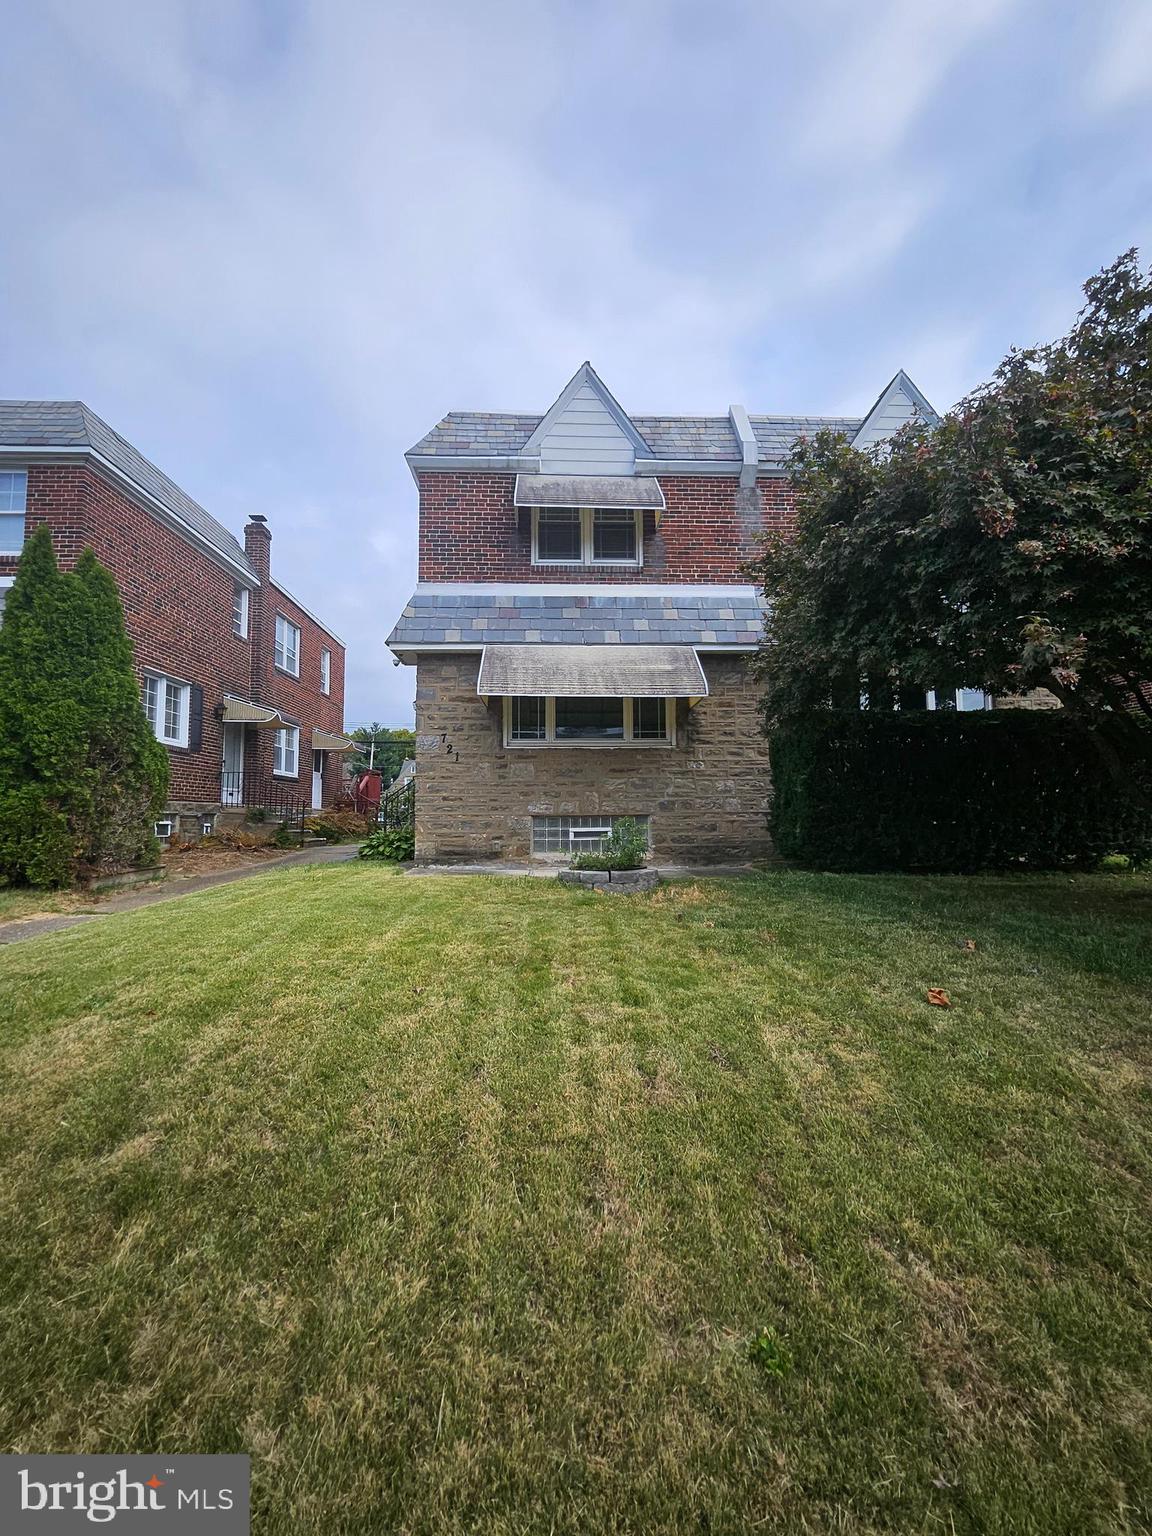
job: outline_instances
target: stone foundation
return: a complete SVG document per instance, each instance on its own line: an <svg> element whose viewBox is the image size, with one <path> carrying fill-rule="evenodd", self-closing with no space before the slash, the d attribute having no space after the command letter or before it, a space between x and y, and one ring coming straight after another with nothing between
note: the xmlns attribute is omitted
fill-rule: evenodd
<svg viewBox="0 0 1152 1536"><path fill-rule="evenodd" d="M502 700L483 701L476 693L480 654L420 656L416 692L417 736L416 858L420 863L530 858L533 815L648 816L653 862L681 864L738 863L767 856L772 851L766 824L770 793L768 750L758 710L759 692L743 655L702 656L711 694L693 708L678 700L675 746L639 748L507 748L503 745Z"/></svg>

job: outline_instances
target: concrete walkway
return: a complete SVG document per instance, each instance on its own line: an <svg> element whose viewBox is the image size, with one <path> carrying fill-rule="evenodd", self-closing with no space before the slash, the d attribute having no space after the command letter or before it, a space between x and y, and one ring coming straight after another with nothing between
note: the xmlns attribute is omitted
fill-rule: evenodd
<svg viewBox="0 0 1152 1536"><path fill-rule="evenodd" d="M0 944L7 944L84 925L109 915L131 911L180 898L196 892L289 866L337 863L355 858L359 849L356 843L314 847L251 865L218 873L178 878L102 900L98 906L89 911L0 923Z"/></svg>

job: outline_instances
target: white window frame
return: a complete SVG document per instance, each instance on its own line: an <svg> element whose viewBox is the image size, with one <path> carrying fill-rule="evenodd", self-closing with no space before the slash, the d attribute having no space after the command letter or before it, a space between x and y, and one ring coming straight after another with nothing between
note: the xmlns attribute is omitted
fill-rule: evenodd
<svg viewBox="0 0 1152 1536"><path fill-rule="evenodd" d="M331 650L325 647L320 650L320 692L324 695L331 695L331 663L332 655Z"/></svg>
<svg viewBox="0 0 1152 1536"><path fill-rule="evenodd" d="M576 508L532 508L532 551L531 558L533 566L562 566L566 567L589 566L625 569L641 569L643 564L643 513L640 509L580 507ZM541 512L557 511L576 510L580 514L581 552L579 557L564 559L541 556L539 549L539 525ZM630 513L634 521L636 554L632 560L614 559L599 559L594 557L594 525L596 512Z"/></svg>
<svg viewBox="0 0 1152 1536"><path fill-rule="evenodd" d="M187 748L189 744L191 685L150 669L145 672L142 694L146 714L157 740L167 747ZM177 695L177 732L175 736L167 734L167 706L169 689ZM156 706L154 715L149 713L148 698L148 683L156 684Z"/></svg>
<svg viewBox="0 0 1152 1536"><path fill-rule="evenodd" d="M11 545L5 540L0 540L0 555L18 556L23 548L27 535L27 471L23 469L5 469L0 470L0 530L7 530L10 525L19 525L19 539ZM11 506L9 502L19 502Z"/></svg>
<svg viewBox="0 0 1152 1536"><path fill-rule="evenodd" d="M503 703L503 744L508 749L557 749L632 750L663 749L676 746L676 700L670 697L660 700L664 706L665 730L664 737L633 739L633 727L634 699L623 698L624 737L619 740L590 738L585 740L555 739L556 696L533 696L524 697L544 697L545 709L545 739L519 740L512 737L512 712L513 696L505 696Z"/></svg>
<svg viewBox="0 0 1152 1536"><path fill-rule="evenodd" d="M302 634L301 628L283 613L277 613L275 624L274 663L278 669L293 677L300 678L300 657ZM287 641L290 633L295 636L294 648L289 648ZM294 665L287 664L290 656Z"/></svg>
<svg viewBox="0 0 1152 1536"><path fill-rule="evenodd" d="M979 712L991 710L993 706L992 697L985 689L957 689L949 691L955 704L956 712ZM966 709L961 707L959 696L962 693L981 694L982 702ZM937 695L935 690L928 690L926 694L926 708L930 711L935 711L937 707Z"/></svg>
<svg viewBox="0 0 1152 1536"><path fill-rule="evenodd" d="M232 632L234 636L245 640L249 638L250 609L250 590L241 583L236 583L234 588L232 620Z"/></svg>
<svg viewBox="0 0 1152 1536"><path fill-rule="evenodd" d="M0 578L0 622L2 622L6 603L6 595L13 585L14 579L13 577L4 576Z"/></svg>
<svg viewBox="0 0 1152 1536"><path fill-rule="evenodd" d="M273 777L297 780L299 776L299 744L300 728L296 726L284 726L275 731L273 745ZM283 765L288 761L290 755L293 766L291 772Z"/></svg>

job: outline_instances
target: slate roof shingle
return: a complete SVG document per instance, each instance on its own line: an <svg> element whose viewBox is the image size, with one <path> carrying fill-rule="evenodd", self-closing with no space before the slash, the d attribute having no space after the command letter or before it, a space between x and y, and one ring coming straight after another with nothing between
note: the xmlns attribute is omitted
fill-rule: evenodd
<svg viewBox="0 0 1152 1536"><path fill-rule="evenodd" d="M489 588L448 593L417 588L386 643L392 650L417 650L429 645L483 646L490 643L715 645L756 646L761 638L764 612L761 597L753 586L720 588L696 587L642 594L563 593L543 584L536 593L503 593Z"/></svg>
<svg viewBox="0 0 1152 1536"><path fill-rule="evenodd" d="M0 446L75 448L79 453L89 448L102 456L128 479L193 529L207 544L242 568L254 581L260 580L237 539L218 521L81 401L34 401L0 400Z"/></svg>
<svg viewBox="0 0 1152 1536"><path fill-rule="evenodd" d="M413 457L513 456L520 452L543 417L537 414L452 411L408 452ZM739 463L742 455L730 419L726 416L635 416L629 418L657 458ZM854 436L864 418L811 416L750 415L761 463L778 464L786 459L796 439L824 428Z"/></svg>

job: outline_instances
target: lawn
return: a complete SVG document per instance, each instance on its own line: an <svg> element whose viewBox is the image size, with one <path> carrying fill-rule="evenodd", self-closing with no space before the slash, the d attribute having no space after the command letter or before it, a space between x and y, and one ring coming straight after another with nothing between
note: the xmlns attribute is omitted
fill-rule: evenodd
<svg viewBox="0 0 1152 1536"><path fill-rule="evenodd" d="M1152 1521L1149 1015L1152 1011L1152 881L1139 876L988 879L767 875L610 898L537 880L406 878L364 864L284 870L0 951L3 1022L0 1223L0 1449L30 1451L250 1451L256 1530L262 1533L946 1533L1138 1533ZM929 1006L927 987L946 989L952 1008Z"/></svg>

